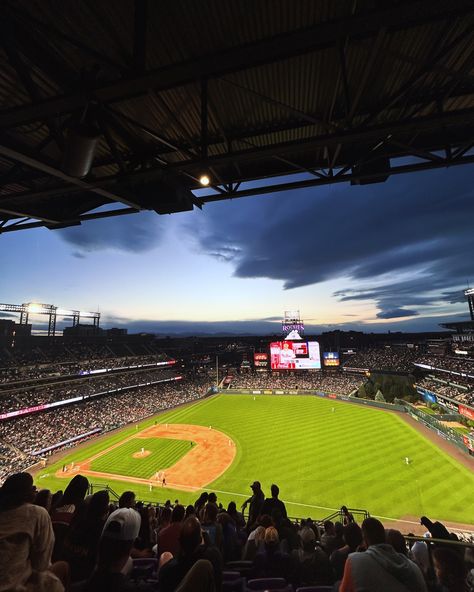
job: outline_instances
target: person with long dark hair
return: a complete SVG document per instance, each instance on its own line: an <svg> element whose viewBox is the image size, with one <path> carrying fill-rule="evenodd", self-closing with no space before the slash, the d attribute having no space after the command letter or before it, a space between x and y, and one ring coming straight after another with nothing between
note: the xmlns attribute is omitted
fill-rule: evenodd
<svg viewBox="0 0 474 592"><path fill-rule="evenodd" d="M0 490L0 590L23 590L57 592L62 592L65 588L57 575L61 575L66 580L66 566L63 564L51 566L51 559L54 543L54 536L50 516L45 508L33 504L36 494L36 488L33 484L33 477L28 473L16 473L7 478Z"/></svg>

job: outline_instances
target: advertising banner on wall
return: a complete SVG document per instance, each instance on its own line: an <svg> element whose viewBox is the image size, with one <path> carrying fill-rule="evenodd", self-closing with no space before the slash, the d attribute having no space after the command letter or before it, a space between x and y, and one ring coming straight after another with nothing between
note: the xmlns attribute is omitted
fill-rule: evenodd
<svg viewBox="0 0 474 592"><path fill-rule="evenodd" d="M254 353L254 365L255 367L266 368L268 367L268 354L266 353Z"/></svg>
<svg viewBox="0 0 474 592"><path fill-rule="evenodd" d="M471 408L464 405L459 405L459 413L469 419L474 421L474 409Z"/></svg>

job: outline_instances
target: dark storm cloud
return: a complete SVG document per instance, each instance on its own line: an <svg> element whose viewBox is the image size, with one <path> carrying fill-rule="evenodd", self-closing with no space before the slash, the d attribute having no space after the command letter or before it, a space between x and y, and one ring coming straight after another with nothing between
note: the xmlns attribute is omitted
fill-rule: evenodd
<svg viewBox="0 0 474 592"><path fill-rule="evenodd" d="M345 301L375 299L383 319L391 312L404 311L414 315L416 307L460 301L456 288L464 286L468 278L474 278L474 190L473 186L474 166L465 166L394 177L383 184L361 187L340 186L303 190L256 199L244 208L234 203L219 208L215 206L206 211L206 226L199 236L201 248L208 253L231 253L236 276L243 278L270 278L284 281L285 290L339 278L347 278L368 285L367 289L340 292L335 295ZM399 282L400 275L414 279ZM375 279L378 287L372 288Z"/></svg>
<svg viewBox="0 0 474 592"><path fill-rule="evenodd" d="M155 213L147 212L137 214L90 221L80 226L57 231L63 240L80 249L73 252L73 257L84 258L84 253L107 249L112 249L136 253L140 253L153 249L159 243L161 236L161 227L163 223Z"/></svg>
<svg viewBox="0 0 474 592"><path fill-rule="evenodd" d="M417 316L419 312L412 310L404 309L400 308L390 310L386 310L379 312L376 316L381 319L389 319L406 317Z"/></svg>

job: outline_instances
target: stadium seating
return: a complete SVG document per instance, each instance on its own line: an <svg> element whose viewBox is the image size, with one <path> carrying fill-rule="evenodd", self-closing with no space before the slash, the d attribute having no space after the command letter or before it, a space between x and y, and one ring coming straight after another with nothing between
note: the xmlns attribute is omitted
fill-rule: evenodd
<svg viewBox="0 0 474 592"><path fill-rule="evenodd" d="M222 569L226 545L212 546L207 538L202 539L200 521L207 510L196 503L193 515L181 521L179 540L181 550L176 556L156 557L153 551L161 525L160 515L165 513L165 506L147 506L138 502L134 509L126 506L118 509L115 500L104 514L92 511L102 499L109 504L109 493L99 490L87 498L87 480L77 475L56 499L54 506L38 506L44 498L40 493L33 493L31 476L24 474L12 476L0 489L0 546L5 536L17 548L15 552L19 560L33 553L39 558L37 572L31 575L29 569L20 569L16 562L14 571L6 561L6 555L0 555L0 569L4 578L18 587L28 583L31 578L48 578L55 584L54 590L63 590L69 573L73 584L85 592L89 590L87 581L94 582L94 577L107 582L110 557L117 552L126 553L132 566L128 577L131 588L147 584L146 590L161 592L175 590L178 583L195 569L198 577L209 578L207 591L240 592L272 591L277 592L327 592L334 590L335 574L329 574L330 581L323 585L316 581L322 575L312 557L325 557L322 523L304 521L300 523L283 521L278 513L273 516L258 516L255 525L246 525L238 530L241 550L247 537L264 524L265 537L257 546L257 557L252 561L231 561ZM414 591L412 576L425 583L429 592L460 590L460 587L449 587L450 582L468 586L472 584L474 561L468 553L464 562L462 553L466 544L458 541L440 522L433 522L424 517L423 523L433 538L409 536L405 542L401 533L392 530L386 535L381 523L373 518L366 518L362 524L363 549L381 544L382 540L375 541L370 538L377 529L382 533L383 541L396 541L397 554L390 544L384 543L379 552L392 553L407 567L397 589ZM256 577L251 573L262 565L260 559L274 553L292 565L287 579L270 573L263 577ZM50 513L56 522L61 519L62 532L56 541L56 557L62 560L51 565L40 558L51 553L53 541L48 533L52 525ZM32 530L32 537L15 536L15 522L20 524L23 516L28 516ZM427 558L431 552L437 567L436 573L425 567L419 548L411 550L414 541L422 546ZM234 520L219 503L218 510L218 523L224 524ZM343 538L336 542L336 550L342 550L340 557L347 558L344 527ZM316 569L302 571L300 559L303 555ZM375 579L368 592L382 590ZM308 545L308 529L312 529L312 545ZM270 561L267 565L272 571L280 567ZM91 562L82 563L83 556L90 556ZM193 533L197 525L198 539ZM217 500L206 503L218 504Z"/></svg>

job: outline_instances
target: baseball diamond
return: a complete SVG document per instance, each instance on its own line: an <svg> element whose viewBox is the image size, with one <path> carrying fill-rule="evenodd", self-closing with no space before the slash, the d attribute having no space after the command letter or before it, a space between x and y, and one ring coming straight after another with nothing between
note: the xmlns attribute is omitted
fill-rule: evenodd
<svg viewBox="0 0 474 592"><path fill-rule="evenodd" d="M74 470L87 475L92 482L106 483L119 493L131 485L143 499L158 501L174 496L184 503L193 501L201 487L219 491L219 499L224 502L246 498L249 484L258 478L266 492L277 474L281 493L291 515L323 517L338 507L342 498L350 507L368 508L372 514L388 519L410 521L424 514L454 523L472 523L474 519L474 475L470 458L464 460L440 447L441 439L428 439L414 422L410 423L400 414L312 396L260 395L219 395L176 409L140 422L138 431L131 426L84 445L53 462L38 474L43 487L60 488L71 472L62 473L61 467L74 463ZM160 459L159 466L148 464L156 453L152 443L168 446L171 438L180 444L167 463ZM153 470L166 469L166 487L148 487ZM130 456L144 447L153 452L145 459L134 459ZM123 466L124 445L129 455L127 468ZM190 440L197 445L188 448ZM106 469L99 462L106 461Z"/></svg>

